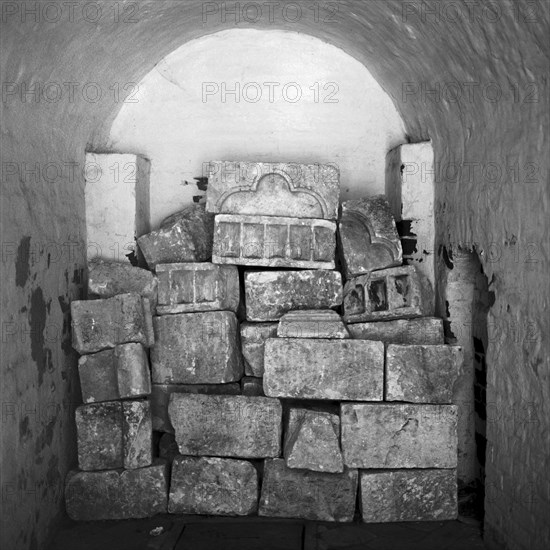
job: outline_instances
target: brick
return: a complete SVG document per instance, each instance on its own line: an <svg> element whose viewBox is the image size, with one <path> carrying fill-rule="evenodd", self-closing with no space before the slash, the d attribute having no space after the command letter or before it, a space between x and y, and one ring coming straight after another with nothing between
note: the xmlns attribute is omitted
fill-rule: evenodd
<svg viewBox="0 0 550 550"><path fill-rule="evenodd" d="M234 313L224 311L208 312L160 316L153 319L156 343L151 351L152 381L156 384L217 384L238 381L242 377L243 371L242 357L238 343L238 322Z"/></svg>
<svg viewBox="0 0 550 550"><path fill-rule="evenodd" d="M245 374L248 376L263 377L264 367L264 355L265 341L269 338L277 336L278 323L251 323L245 322L240 325L241 348L244 362Z"/></svg>
<svg viewBox="0 0 550 550"><path fill-rule="evenodd" d="M384 349L383 343L359 340L297 339L277 338L266 341L265 355L264 390L266 395L273 397L362 401L378 401L383 399Z"/></svg>
<svg viewBox="0 0 550 550"><path fill-rule="evenodd" d="M377 271L348 280L344 288L344 320L349 323L356 323L366 321L377 321L401 318L417 317L422 315L422 294L415 268L411 266L405 266Z"/></svg>
<svg viewBox="0 0 550 550"><path fill-rule="evenodd" d="M168 470L166 461L157 459L153 465L135 470L108 470L92 472L73 470L67 476L65 487L65 503L68 516L75 521L109 520L150 517L167 511L167 480Z"/></svg>
<svg viewBox="0 0 550 550"><path fill-rule="evenodd" d="M263 385L263 379L255 377L246 376L241 379L241 394L249 396L264 396Z"/></svg>
<svg viewBox="0 0 550 550"><path fill-rule="evenodd" d="M294 518L323 521L340 522L353 522L357 492L358 478L358 471L346 469L340 474L334 474L287 468L283 459L271 459L265 461L264 473L259 508L259 516Z"/></svg>
<svg viewBox="0 0 550 550"><path fill-rule="evenodd" d="M452 405L369 404L359 403L342 403L341 408L341 442L345 466L368 469L377 468L457 468L457 407Z"/></svg>
<svg viewBox="0 0 550 550"><path fill-rule="evenodd" d="M157 315L180 313L224 310L236 312L239 305L240 297L239 275L236 266L221 266L210 263L176 263L172 264L160 264L155 267L159 282Z"/></svg>
<svg viewBox="0 0 550 550"><path fill-rule="evenodd" d="M173 460L168 508L169 513L245 516L256 513L258 504L258 473L250 462L224 458L179 456Z"/></svg>
<svg viewBox="0 0 550 550"><path fill-rule="evenodd" d="M281 337L296 338L308 338L343 339L350 338L349 333L340 316L334 310L307 310L305 311L292 311L287 313L282 316L279 322L277 332L277 336Z"/></svg>
<svg viewBox="0 0 550 550"><path fill-rule="evenodd" d="M380 322L370 322L349 324L348 329L352 338L357 339L376 340L391 344L432 345L444 344L444 339L443 320L438 318L430 317L423 317L411 319L402 319Z"/></svg>
<svg viewBox="0 0 550 550"><path fill-rule="evenodd" d="M347 278L351 278L377 270L402 265L402 250L401 243L393 217L388 203L383 195L378 195L372 197L342 202L342 212L339 225L340 250L345 273Z"/></svg>
<svg viewBox="0 0 550 550"><path fill-rule="evenodd" d="M338 214L339 192L339 171L334 165L221 161L210 161L209 168L206 209L210 212L218 213L254 215L289 216L308 218L336 219Z"/></svg>
<svg viewBox="0 0 550 550"><path fill-rule="evenodd" d="M312 270L305 270L301 271L251 271L245 273L246 313L247 321L276 321L289 311L322 308L333 308L342 304L342 285L341 274L336 271Z"/></svg>
<svg viewBox="0 0 550 550"><path fill-rule="evenodd" d="M218 214L215 219L214 238L212 261L217 264L228 264L291 268L334 269L336 223L328 220L265 216L249 216L229 214Z"/></svg>
<svg viewBox="0 0 550 550"><path fill-rule="evenodd" d="M453 386L462 370L463 356L462 348L457 346L435 345L401 345L389 344L386 351L385 401L400 401L418 403L451 403L453 398Z"/></svg>
<svg viewBox="0 0 550 550"><path fill-rule="evenodd" d="M149 402L145 400L122 401L122 426L123 448L123 460L124 468L129 469L134 469L149 466L152 462L152 420Z"/></svg>
<svg viewBox="0 0 550 550"><path fill-rule="evenodd" d="M437 469L430 470L360 471L360 497L362 520L367 523L423 521L434 521L455 520L457 516L457 490L456 469Z"/></svg>
<svg viewBox="0 0 550 550"><path fill-rule="evenodd" d="M72 328L72 344L75 350L82 354L91 353L114 347L118 344L137 342L149 347L154 343L150 307L148 299L142 298L137 294L128 293L105 299L81 301L72 301L71 306Z"/></svg>
<svg viewBox="0 0 550 550"><path fill-rule="evenodd" d="M169 406L169 414L175 429L175 433L181 454L197 456L208 455L247 458L255 458L276 457L280 455L280 448L282 428L282 407L278 400L262 397L215 395L172 394Z"/></svg>

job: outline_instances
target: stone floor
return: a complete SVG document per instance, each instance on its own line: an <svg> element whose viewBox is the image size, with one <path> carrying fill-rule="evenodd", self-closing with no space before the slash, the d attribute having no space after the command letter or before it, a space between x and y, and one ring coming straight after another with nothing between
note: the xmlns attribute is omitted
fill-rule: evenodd
<svg viewBox="0 0 550 550"><path fill-rule="evenodd" d="M254 518L219 518L195 516L166 516L138 520L89 522L72 522L68 520L61 528L48 550L162 550L484 550L479 524L473 521L419 522L383 524L339 524L307 521ZM156 528L163 533L155 536L150 532Z"/></svg>

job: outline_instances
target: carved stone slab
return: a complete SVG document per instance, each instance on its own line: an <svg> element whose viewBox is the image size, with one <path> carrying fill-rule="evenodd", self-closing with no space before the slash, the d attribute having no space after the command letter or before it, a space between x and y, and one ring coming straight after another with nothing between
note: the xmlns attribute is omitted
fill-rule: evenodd
<svg viewBox="0 0 550 550"><path fill-rule="evenodd" d="M393 344L410 344L433 345L444 344L444 339L443 320L439 318L429 317L422 317L411 319L403 319L380 322L370 322L350 324L348 328L352 338L357 339L375 340Z"/></svg>
<svg viewBox="0 0 550 550"><path fill-rule="evenodd" d="M240 325L241 346L245 367L245 374L248 376L263 377L264 367L264 355L265 341L269 338L277 336L278 323L253 323L245 322Z"/></svg>
<svg viewBox="0 0 550 550"><path fill-rule="evenodd" d="M316 310L292 311L287 313L282 316L279 322L277 332L277 336L281 337L296 338L308 338L343 339L350 338L350 335L340 316L334 310Z"/></svg>

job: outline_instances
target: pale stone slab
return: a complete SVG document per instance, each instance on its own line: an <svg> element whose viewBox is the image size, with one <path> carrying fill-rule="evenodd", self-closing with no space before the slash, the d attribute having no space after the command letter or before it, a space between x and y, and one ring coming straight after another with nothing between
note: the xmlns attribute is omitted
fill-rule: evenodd
<svg viewBox="0 0 550 550"><path fill-rule="evenodd" d="M251 271L245 273L246 315L248 321L275 321L279 319L286 313L293 310L303 310L319 308L333 308L342 304L342 283L341 274L336 271L314 270L304 270L302 271Z"/></svg>
<svg viewBox="0 0 550 550"><path fill-rule="evenodd" d="M461 371L464 358L462 348L458 346L436 345L401 345L389 344L386 351L385 401L400 401L418 403L451 403L453 399L453 387Z"/></svg>
<svg viewBox="0 0 550 550"><path fill-rule="evenodd" d="M352 338L357 339L375 340L390 344L439 345L444 344L444 338L443 319L432 317L420 317L422 318L390 320L392 321L358 323L350 324L348 328Z"/></svg>
<svg viewBox="0 0 550 550"><path fill-rule="evenodd" d="M442 469L438 470L405 470L383 471L360 471L360 496L362 520L367 523L422 521L436 521L455 520L458 514L457 509L457 488L456 469Z"/></svg>
<svg viewBox="0 0 550 550"><path fill-rule="evenodd" d="M173 460L168 508L168 513L244 516L256 513L258 504L258 472L250 462L224 458L179 456Z"/></svg>
<svg viewBox="0 0 550 550"><path fill-rule="evenodd" d="M248 376L263 377L264 367L264 353L265 343L268 338L277 337L278 323L253 323L245 322L240 325L240 332L242 353L244 362L245 374Z"/></svg>
<svg viewBox="0 0 550 550"><path fill-rule="evenodd" d="M65 503L68 516L75 521L109 520L150 517L167 511L167 481L168 469L166 461L157 459L153 465L135 470L109 470L90 472L74 470L68 474L65 487Z"/></svg>
<svg viewBox="0 0 550 550"><path fill-rule="evenodd" d="M121 343L138 342L149 348L154 342L154 338L149 300L136 293L120 294L112 298L96 300L76 301L71 302L72 346L81 354L91 353L114 347Z"/></svg>
<svg viewBox="0 0 550 550"><path fill-rule="evenodd" d="M217 264L231 264L253 266L320 269L335 269L336 230L336 223L327 220L266 216L251 216L227 214L218 214L215 219L214 238L212 261Z"/></svg>
<svg viewBox="0 0 550 550"><path fill-rule="evenodd" d="M363 340L309 339L276 338L268 340L265 347L264 391L266 395L273 397L362 401L381 401L383 397L384 355L384 343Z"/></svg>
<svg viewBox="0 0 550 550"><path fill-rule="evenodd" d="M349 323L356 323L366 321L378 321L422 316L423 312L422 307L422 292L414 266L405 266L377 271L348 280L344 288L344 320Z"/></svg>
<svg viewBox="0 0 550 550"><path fill-rule="evenodd" d="M265 460L264 474L259 509L259 516L294 518L323 521L346 522L353 522L358 482L358 470L345 469L342 474L333 474L288 468L282 459Z"/></svg>
<svg viewBox="0 0 550 550"><path fill-rule="evenodd" d="M289 216L309 218L337 219L340 188L338 167L330 164L309 164L221 161L209 161L208 166L208 182L206 207L209 212L218 213L254 215Z"/></svg>
<svg viewBox="0 0 550 550"><path fill-rule="evenodd" d="M402 250L401 243L390 207L383 194L371 197L342 202L342 213L339 224L340 249L346 277L350 278L377 270L402 265Z"/></svg>
<svg viewBox="0 0 550 550"><path fill-rule="evenodd" d="M247 458L279 457L281 449L282 417L282 407L278 400L264 397L186 394L172 394L170 399L169 414L175 429L175 434L181 453L196 456L208 455Z"/></svg>
<svg viewBox="0 0 550 550"><path fill-rule="evenodd" d="M346 339L351 337L339 314L332 310L306 310L304 311L292 311L285 314L280 319L277 330L277 336L291 338L314 338L337 339Z"/></svg>
<svg viewBox="0 0 550 550"><path fill-rule="evenodd" d="M241 379L241 394L249 396L264 396L263 385L263 378L246 376Z"/></svg>
<svg viewBox="0 0 550 550"><path fill-rule="evenodd" d="M156 266L156 272L158 279L158 303L156 310L157 315L194 312L225 310L236 312L239 305L240 297L239 275L236 266L225 265L221 266L206 262L202 263L186 263L160 264Z"/></svg>
<svg viewBox="0 0 550 550"><path fill-rule="evenodd" d="M238 322L234 313L223 311L158 316L153 319L156 342L151 352L152 380L155 384L217 384L239 381L243 374L243 365L238 340Z"/></svg>
<svg viewBox="0 0 550 550"><path fill-rule="evenodd" d="M368 469L375 468L457 468L457 407L452 405L367 404L363 403L342 403L341 408L341 442L345 466Z"/></svg>
<svg viewBox="0 0 550 550"><path fill-rule="evenodd" d="M152 422L149 402L145 400L122 401L122 426L123 448L123 464L125 469L134 469L149 466L152 462Z"/></svg>

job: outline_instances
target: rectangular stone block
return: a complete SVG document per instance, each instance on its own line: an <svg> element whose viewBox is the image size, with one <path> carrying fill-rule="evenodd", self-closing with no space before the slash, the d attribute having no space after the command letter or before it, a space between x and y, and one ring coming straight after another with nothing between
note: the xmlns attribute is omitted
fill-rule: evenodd
<svg viewBox="0 0 550 550"><path fill-rule="evenodd" d="M201 457L179 456L174 459L172 467L170 490L168 508L169 513L243 516L256 513L258 504L258 472L249 461L209 457Z"/></svg>
<svg viewBox="0 0 550 550"><path fill-rule="evenodd" d="M358 470L345 469L342 474L333 474L288 468L282 459L265 460L264 474L259 507L259 516L298 518L310 520L340 522L352 522L354 516L358 482Z"/></svg>
<svg viewBox="0 0 550 550"><path fill-rule="evenodd" d="M149 367L149 362L146 350L141 344L130 343L116 346L114 350L116 369L118 391L120 398L136 397L150 394L151 390L151 375Z"/></svg>
<svg viewBox="0 0 550 550"><path fill-rule="evenodd" d="M222 266L205 262L203 263L188 263L160 264L156 266L156 273L159 281L158 294L158 304L156 310L157 315L180 313L224 310L236 312L239 305L240 297L239 275L236 267L227 265Z"/></svg>
<svg viewBox="0 0 550 550"><path fill-rule="evenodd" d="M92 472L73 470L67 476L65 487L65 503L68 516L75 521L111 520L149 517L167 512L167 483L168 467L165 460L156 459L154 465L134 470L107 470Z"/></svg>
<svg viewBox="0 0 550 550"><path fill-rule="evenodd" d="M265 396L263 388L263 379L255 377L246 376L241 379L241 394L249 396Z"/></svg>
<svg viewBox="0 0 550 550"><path fill-rule="evenodd" d="M341 275L338 271L310 270L301 271L251 271L245 273L246 315L248 321L276 321L289 311L296 310L318 309L322 308L327 309L339 306L342 302L342 282Z"/></svg>
<svg viewBox="0 0 550 550"><path fill-rule="evenodd" d="M381 401L383 397L384 355L384 343L358 340L345 340L276 338L268 340L265 347L264 391L267 396L285 398L342 400L361 401Z"/></svg>
<svg viewBox="0 0 550 550"><path fill-rule="evenodd" d="M114 347L119 344L134 342L140 343L147 347L153 346L154 338L149 300L137 294L128 293L106 299L79 301L72 301L71 306L72 342L73 348L81 354L91 353Z"/></svg>
<svg viewBox="0 0 550 550"><path fill-rule="evenodd" d="M277 330L277 336L291 338L315 338L338 339L345 339L350 338L349 333L339 314L332 310L306 310L302 311L291 311L283 315L279 322Z"/></svg>
<svg viewBox="0 0 550 550"><path fill-rule="evenodd" d="M125 469L133 469L145 467L152 463L152 420L149 401L144 400L122 401L122 426L123 448L123 464Z"/></svg>
<svg viewBox="0 0 550 550"><path fill-rule="evenodd" d="M276 457L280 455L282 424L282 408L279 400L262 397L215 395L172 394L169 406L169 414L175 429L175 433L181 454L196 456L209 455L246 458L255 458Z"/></svg>
<svg viewBox="0 0 550 550"><path fill-rule="evenodd" d="M456 469L443 469L439 470L405 470L383 471L360 471L360 497L362 520L367 523L424 521L436 521L455 520L458 514L457 509L457 488Z"/></svg>
<svg viewBox="0 0 550 550"><path fill-rule="evenodd" d="M406 266L377 271L348 280L344 288L344 320L349 323L356 323L366 321L377 321L401 318L417 317L422 315L422 294L417 275L413 266Z"/></svg>
<svg viewBox="0 0 550 550"><path fill-rule="evenodd" d="M217 264L231 264L253 266L320 269L334 269L336 223L327 220L266 216L252 216L220 214L215 218L214 239L212 261Z"/></svg>
<svg viewBox="0 0 550 550"><path fill-rule="evenodd" d="M239 381L243 374L243 367L238 336L238 322L234 313L225 311L194 313L159 316L153 319L156 342L151 352L152 380L154 384L218 384Z"/></svg>
<svg viewBox="0 0 550 550"><path fill-rule="evenodd" d="M277 336L278 323L251 323L245 322L240 325L241 348L244 362L245 374L248 376L263 377L264 367L264 355L265 341L269 338Z"/></svg>
<svg viewBox="0 0 550 550"><path fill-rule="evenodd" d="M338 214L339 192L339 171L335 165L223 161L209 161L208 166L207 211L215 213L254 215L287 216L306 218L336 219Z"/></svg>
<svg viewBox="0 0 550 550"><path fill-rule="evenodd" d="M341 442L345 466L368 469L383 468L391 469L406 468L457 468L457 407L452 405L369 404L359 403L342 403L340 416L341 420Z"/></svg>
<svg viewBox="0 0 550 550"><path fill-rule="evenodd" d="M392 321L357 323L351 324L347 326L352 338L357 339L375 340L390 344L433 345L441 345L445 343L443 325L443 320L439 318L429 317L419 317L421 318L390 320Z"/></svg>
<svg viewBox="0 0 550 550"><path fill-rule="evenodd" d="M453 398L453 386L461 371L464 358L462 348L458 346L436 345L401 345L389 344L386 351L385 401L400 401L418 403L451 403Z"/></svg>

